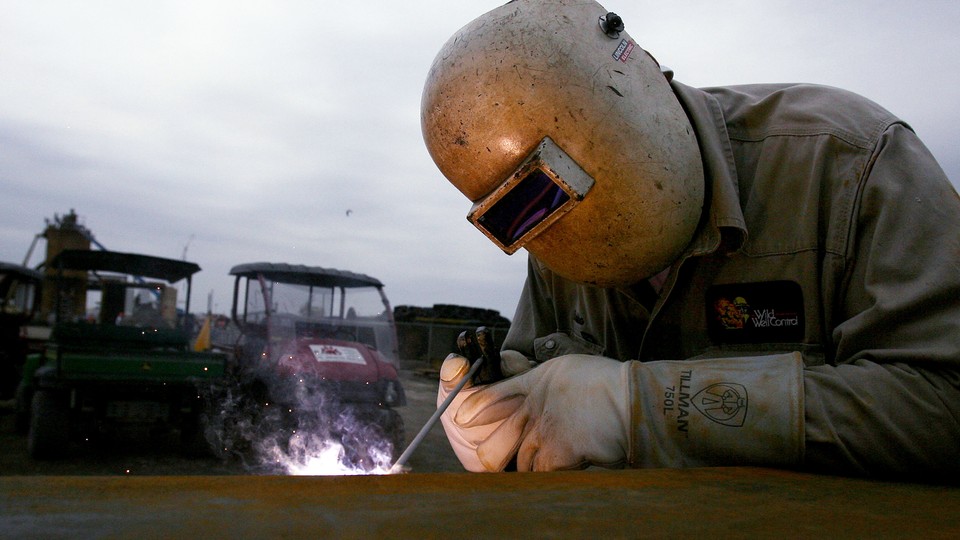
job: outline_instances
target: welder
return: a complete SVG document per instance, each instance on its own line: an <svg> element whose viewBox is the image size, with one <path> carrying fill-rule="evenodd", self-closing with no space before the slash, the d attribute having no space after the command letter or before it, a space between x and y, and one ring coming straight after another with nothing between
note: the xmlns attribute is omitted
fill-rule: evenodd
<svg viewBox="0 0 960 540"><path fill-rule="evenodd" d="M873 102L844 90L808 84L762 84L699 89L684 85L626 32L629 22L595 2L565 0L515 0L480 17L457 32L436 56L423 90L421 120L426 146L442 174L473 203L467 218L504 252L528 251L528 273L514 319L500 351L503 380L471 380L440 419L457 456L469 471L754 465L843 474L909 478L960 473L960 199L941 167L907 124ZM452 354L441 367L439 400L464 377L473 358Z"/></svg>

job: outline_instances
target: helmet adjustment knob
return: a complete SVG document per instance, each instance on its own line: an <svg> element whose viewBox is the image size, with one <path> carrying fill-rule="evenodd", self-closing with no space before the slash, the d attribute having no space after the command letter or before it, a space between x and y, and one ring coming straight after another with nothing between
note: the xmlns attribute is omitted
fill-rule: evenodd
<svg viewBox="0 0 960 540"><path fill-rule="evenodd" d="M614 12L608 12L607 14L599 18L599 25L601 29L609 38L613 39L618 38L620 34L625 28L622 18Z"/></svg>

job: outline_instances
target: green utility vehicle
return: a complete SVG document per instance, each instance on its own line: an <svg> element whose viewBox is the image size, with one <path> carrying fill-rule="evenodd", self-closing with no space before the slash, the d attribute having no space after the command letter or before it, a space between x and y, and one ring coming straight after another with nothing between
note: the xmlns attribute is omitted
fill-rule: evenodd
<svg viewBox="0 0 960 540"><path fill-rule="evenodd" d="M14 395L18 382L22 377L22 370L28 350L28 341L24 334L24 325L34 317L39 305L39 288L42 277L39 272L23 266L0 261L0 400L10 400Z"/></svg>
<svg viewBox="0 0 960 540"><path fill-rule="evenodd" d="M64 250L47 263L48 283L56 289L55 319L45 352L28 357L18 398L18 416L28 421L28 450L33 457L46 458L64 453L71 440L106 435L156 434L178 429L187 449L193 452L206 449L201 422L207 391L224 377L227 359L225 354L192 351L189 316L178 313L175 283L186 280L186 300L182 314L189 314L191 276L201 269L195 263L143 255L108 251Z"/></svg>

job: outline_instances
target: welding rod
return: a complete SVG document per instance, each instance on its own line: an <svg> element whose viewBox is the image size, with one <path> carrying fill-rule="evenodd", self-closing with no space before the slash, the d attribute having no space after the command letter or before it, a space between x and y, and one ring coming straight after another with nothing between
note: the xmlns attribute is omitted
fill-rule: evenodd
<svg viewBox="0 0 960 540"><path fill-rule="evenodd" d="M466 383L472 379L479 369L484 360L484 356L477 359L468 372L457 384L424 425L416 436L400 456L390 470L390 473L395 473L402 472L403 467L410 456L419 445L436 422L452 402L455 397L462 389Z"/></svg>

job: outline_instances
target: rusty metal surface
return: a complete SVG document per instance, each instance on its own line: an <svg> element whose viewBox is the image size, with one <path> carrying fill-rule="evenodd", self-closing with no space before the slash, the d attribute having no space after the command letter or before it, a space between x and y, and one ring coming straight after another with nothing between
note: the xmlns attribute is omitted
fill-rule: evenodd
<svg viewBox="0 0 960 540"><path fill-rule="evenodd" d="M560 537L677 537L696 534L702 537L895 537L960 538L960 488L866 481L751 468L719 468L686 470L587 471L554 473L512 473L490 474L442 473L337 477L228 476L92 477L0 477L0 531L9 538L134 538L311 537L315 538Z"/></svg>

